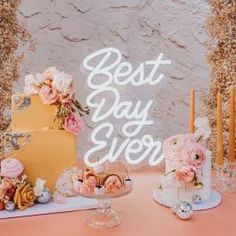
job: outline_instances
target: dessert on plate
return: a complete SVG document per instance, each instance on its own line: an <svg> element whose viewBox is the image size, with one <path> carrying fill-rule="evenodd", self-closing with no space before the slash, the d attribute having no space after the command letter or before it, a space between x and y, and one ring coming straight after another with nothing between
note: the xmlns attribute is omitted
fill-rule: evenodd
<svg viewBox="0 0 236 236"><path fill-rule="evenodd" d="M122 172L109 169L98 164L95 168L86 168L79 173L72 175L73 187L75 192L82 195L89 196L114 196L119 194L123 192L130 191L132 187L132 181L129 177L127 169Z"/></svg>

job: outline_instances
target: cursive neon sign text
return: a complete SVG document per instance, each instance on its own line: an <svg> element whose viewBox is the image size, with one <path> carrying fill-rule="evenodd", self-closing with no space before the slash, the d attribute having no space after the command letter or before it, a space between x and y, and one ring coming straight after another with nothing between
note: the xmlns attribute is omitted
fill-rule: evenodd
<svg viewBox="0 0 236 236"><path fill-rule="evenodd" d="M84 160L88 166L96 166L99 156L99 165L107 161L113 162L123 155L129 164L139 164L148 158L149 165L154 166L159 164L163 158L163 155L160 155L161 146L161 142L153 140L152 136L148 134L144 134L141 138L137 136L145 126L153 125L154 121L148 118L148 113L154 101L150 100L145 104L141 99L136 101L122 101L118 88L121 86L131 86L135 87L144 86L153 86L159 84L164 76L163 72L158 74L158 70L161 65L166 65L171 64L171 60L164 60L161 52L155 60L149 60L139 64L135 70L130 63L126 61L122 61L122 54L117 48L104 48L91 54L84 59L83 65L89 72L87 79L88 87L93 90L88 96L86 101L88 106L93 110L92 121L96 124L96 128L92 131L91 140L94 146L85 153ZM125 138L121 144L114 130L114 125L110 120L110 118L119 120L124 119L126 120L121 129L122 134ZM148 75L145 75L145 66L152 67ZM108 149L106 154L101 157L100 152ZM108 141L112 142L108 145Z"/></svg>

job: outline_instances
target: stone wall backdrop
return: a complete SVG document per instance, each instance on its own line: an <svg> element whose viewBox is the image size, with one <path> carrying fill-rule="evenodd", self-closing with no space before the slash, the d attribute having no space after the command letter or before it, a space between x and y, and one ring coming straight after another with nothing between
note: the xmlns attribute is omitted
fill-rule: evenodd
<svg viewBox="0 0 236 236"><path fill-rule="evenodd" d="M172 60L172 65L163 67L165 78L151 93L145 92L139 94L144 100L151 97L154 101L150 117L155 120L155 125L148 131L153 137L163 139L169 135L187 131L188 127L189 92L192 87L196 88L197 99L201 97L202 92L208 88L208 78L209 72L205 57L205 43L207 39L207 34L204 27L204 22L209 11L209 7L206 0L76 0L44 0L38 1L22 0L19 9L19 16L26 24L29 31L37 43L35 52L26 52L22 68L22 78L28 73L40 72L50 66L56 66L59 70L63 70L72 74L76 80L78 98L84 103L89 92L85 82L86 77L81 71L81 63L84 57L97 50L106 47L115 47L121 50L125 59L135 65L148 59L155 59L160 52L164 52L165 58ZM89 126L79 138L78 157L82 155L90 144L88 140ZM15 91L19 91L23 85L23 80L15 86ZM124 95L129 93L132 88L126 87Z"/></svg>

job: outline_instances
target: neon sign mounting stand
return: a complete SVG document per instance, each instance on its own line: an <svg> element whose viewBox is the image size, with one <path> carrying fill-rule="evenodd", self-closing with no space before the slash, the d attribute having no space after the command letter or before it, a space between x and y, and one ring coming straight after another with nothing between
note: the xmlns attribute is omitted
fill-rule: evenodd
<svg viewBox="0 0 236 236"><path fill-rule="evenodd" d="M140 138L137 137L145 125L149 126L155 123L153 120L148 119L148 114L153 102L151 99L145 105L143 100L133 101L121 101L120 93L117 87L121 86L132 85L133 87L148 86L154 86L159 84L165 76L161 73L156 77L156 73L161 65L167 65L171 64L171 60L164 60L161 52L155 60L149 60L142 63L134 70L131 64L126 61L122 61L122 54L117 48L104 48L93 53L86 57L83 62L83 66L89 73L87 79L88 86L92 91L87 98L86 102L93 112L91 120L96 124L96 128L92 131L91 140L94 146L85 153L84 157L84 161L87 165L92 167L97 165L99 156L99 165L107 161L113 162L123 155L126 161L130 164L136 165L148 159L148 164L152 166L158 165L162 160L164 156L160 153L161 147L161 142L153 139L151 135L145 134ZM121 130L122 134L125 138L118 148L118 137L114 133L114 125L111 121L111 118L119 120L124 119L128 121L123 125ZM145 78L144 71L146 65L152 68L149 74ZM113 104L110 106L110 100L106 94L112 95ZM110 149L105 155L101 157L101 151ZM105 132L104 139L98 136ZM108 146L108 141L113 140ZM105 109L106 105L110 108ZM97 101L99 97L99 102Z"/></svg>

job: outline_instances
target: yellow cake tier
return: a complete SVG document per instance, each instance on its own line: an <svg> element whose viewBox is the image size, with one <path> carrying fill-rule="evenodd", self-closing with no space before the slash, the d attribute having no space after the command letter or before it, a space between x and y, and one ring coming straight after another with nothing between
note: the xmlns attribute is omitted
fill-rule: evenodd
<svg viewBox="0 0 236 236"><path fill-rule="evenodd" d="M46 105L42 103L39 96L35 95L16 94L12 96L12 117L11 130L18 131L30 131L41 130L47 128L59 129L58 123L55 120L57 106L53 105Z"/></svg>
<svg viewBox="0 0 236 236"><path fill-rule="evenodd" d="M62 174L64 169L75 165L76 157L76 136L66 131L60 130L49 130L47 131L31 131L27 133L30 135L29 141L21 149L13 151L12 155L16 155L14 156L21 161L25 168L25 173L28 177L28 182L35 183L36 178L41 178L47 180L47 187L53 192L56 181L60 174ZM24 143L24 140L20 140L20 143Z"/></svg>

